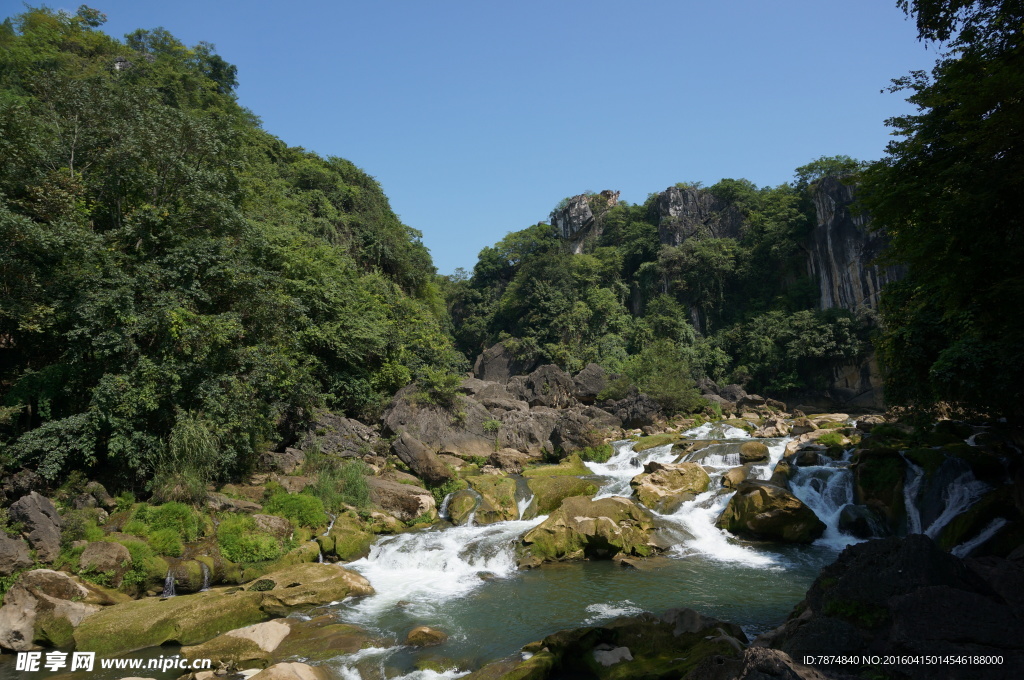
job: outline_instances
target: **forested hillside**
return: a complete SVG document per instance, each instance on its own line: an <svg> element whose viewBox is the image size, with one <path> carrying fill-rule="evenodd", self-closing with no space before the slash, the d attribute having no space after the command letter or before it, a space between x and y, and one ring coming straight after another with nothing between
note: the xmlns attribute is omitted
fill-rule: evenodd
<svg viewBox="0 0 1024 680"><path fill-rule="evenodd" d="M261 129L258 119L235 101L236 70L205 43L188 48L163 29L135 31L120 42L98 30L104 16L83 6L75 16L36 8L0 25L0 248L0 460L6 470L27 464L51 481L73 468L114 470L128 487L186 471L197 482L250 468L259 449L284 439L320 405L354 416L373 417L396 390L409 382L462 368L463 360L452 350L431 260L416 231L398 221L376 181L345 159L323 157L288 145Z"/></svg>
<svg viewBox="0 0 1024 680"><path fill-rule="evenodd" d="M499 339L521 356L576 371L593 361L613 372L623 372L640 388L650 393L657 376L675 375L675 396L661 395L677 408L695 408L698 403L679 392L696 378L745 384L749 389L777 395L827 387L831 367L859 360L869 351L868 341L874 325L873 304L822 309L818 277L808 266L809 241L818 218L813 199L815 188L825 177L850 177L862 164L843 156L820 159L798 169L794 183L760 188L745 180L725 179L706 189L697 184L679 184L634 205L617 199L617 192L589 193L563 200L553 210L550 221L513 233L482 252L472 274L452 277L446 287L459 347L470 357Z"/></svg>

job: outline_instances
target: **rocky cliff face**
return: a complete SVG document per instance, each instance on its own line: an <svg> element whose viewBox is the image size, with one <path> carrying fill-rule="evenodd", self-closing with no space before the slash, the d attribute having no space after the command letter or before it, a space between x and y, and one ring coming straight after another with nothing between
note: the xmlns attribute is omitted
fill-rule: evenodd
<svg viewBox="0 0 1024 680"><path fill-rule="evenodd" d="M897 280L904 275L903 267L881 266L874 263L887 245L885 235L869 230L869 215L854 208L855 188L831 176L820 181L814 189L813 197L817 217L816 224L808 240L808 272L819 282L819 305L820 309L843 308L854 312L877 309L882 287L888 282ZM830 395L835 403L848 407L883 407L882 378L873 351L859 364L837 367L834 371Z"/></svg>
<svg viewBox="0 0 1024 680"><path fill-rule="evenodd" d="M659 237L662 244L677 246L690 237L709 238L739 238L744 221L742 213L733 205L729 205L705 190L672 186L658 196L656 207L659 218Z"/></svg>
<svg viewBox="0 0 1024 680"><path fill-rule="evenodd" d="M572 197L564 207L553 212L551 216L552 224L556 227L561 238L570 242L572 251L576 254L582 253L585 242L590 238L598 238L601 233L601 223L600 218L603 213L617 204L620 191L603 190L598 196L598 200L594 201L592 196L583 194ZM598 214L593 211L596 205Z"/></svg>
<svg viewBox="0 0 1024 680"><path fill-rule="evenodd" d="M903 276L903 268L876 265L875 261L887 245L884 235L868 230L869 216L852 206L855 199L855 189L831 177L820 180L813 193L817 217L817 223L809 238L808 271L818 281L820 293L819 304L820 309L841 308L853 311L877 308L879 294L884 285Z"/></svg>

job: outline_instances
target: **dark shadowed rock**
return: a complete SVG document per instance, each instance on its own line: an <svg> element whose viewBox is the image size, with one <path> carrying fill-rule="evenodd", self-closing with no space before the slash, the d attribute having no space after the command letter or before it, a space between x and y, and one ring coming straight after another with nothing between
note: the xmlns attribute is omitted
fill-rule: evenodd
<svg viewBox="0 0 1024 680"><path fill-rule="evenodd" d="M538 368L527 376L518 376L511 379L508 384L509 391L518 399L526 402L532 407L541 406L560 409L574 405L576 401L574 394L576 387L572 378L558 367L552 364L547 364Z"/></svg>
<svg viewBox="0 0 1024 680"><path fill-rule="evenodd" d="M744 220L741 211L734 205L715 196L708 190L696 188L682 188L674 186L658 195L656 206L659 222L659 239L662 244L677 246L690 238L739 238Z"/></svg>
<svg viewBox="0 0 1024 680"><path fill-rule="evenodd" d="M605 407L608 411L620 419L624 428L639 428L651 425L661 416L661 406L646 394L638 393L629 396Z"/></svg>
<svg viewBox="0 0 1024 680"><path fill-rule="evenodd" d="M392 452L401 460L418 476L431 485L440 485L449 480L455 475L419 440L407 433L402 433L392 444Z"/></svg>
<svg viewBox="0 0 1024 680"><path fill-rule="evenodd" d="M502 383L507 383L511 377L529 372L537 365L536 360L518 359L502 343L498 343L479 354L476 360L473 371L476 378L485 381L492 381Z"/></svg>
<svg viewBox="0 0 1024 680"><path fill-rule="evenodd" d="M962 679L1013 678L1024 662L1024 627L1020 609L1004 598L962 560L941 550L929 537L919 534L901 538L878 539L848 547L833 564L825 567L790 620L781 627L761 637L757 643L771 645L798 659L808 654L949 655L1003 655L1003 665L943 665L939 676L934 667L898 662L886 668L902 677L923 680L936 677Z"/></svg>
<svg viewBox="0 0 1024 680"><path fill-rule="evenodd" d="M487 456L494 451L494 435L486 431L484 423L496 417L470 396L458 395L456 405L450 408L424 402L418 398L416 385L410 385L398 391L382 417L382 433L389 436L407 433L429 447L433 451L463 456Z"/></svg>
<svg viewBox="0 0 1024 680"><path fill-rule="evenodd" d="M56 559L60 551L60 531L62 527L62 520L52 502L47 498L33 491L12 504L9 511L11 520L24 523L26 538L42 562L48 563Z"/></svg>
<svg viewBox="0 0 1024 680"><path fill-rule="evenodd" d="M269 451L262 454L260 460L260 465L263 469L282 473L287 475L295 472L301 467L305 460L305 452L296 448L287 448L283 451Z"/></svg>
<svg viewBox="0 0 1024 680"><path fill-rule="evenodd" d="M304 451L315 445L324 453L341 457L360 457L370 453L374 443L380 438L375 430L359 421L328 412L319 413L316 420L307 431L297 447Z"/></svg>
<svg viewBox="0 0 1024 680"><path fill-rule="evenodd" d="M0 530L0 576L7 576L30 566L34 563L29 553L29 548L26 542L19 538L10 538Z"/></svg>
<svg viewBox="0 0 1024 680"><path fill-rule="evenodd" d="M591 363L573 377L573 381L575 385L574 395L576 399L585 404L593 404L596 400L601 391L605 389L607 385L607 377L603 368L597 364Z"/></svg>

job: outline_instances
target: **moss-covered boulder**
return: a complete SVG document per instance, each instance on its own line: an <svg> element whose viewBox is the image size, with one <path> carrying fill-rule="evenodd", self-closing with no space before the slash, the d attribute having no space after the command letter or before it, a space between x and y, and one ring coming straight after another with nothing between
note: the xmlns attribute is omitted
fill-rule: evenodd
<svg viewBox="0 0 1024 680"><path fill-rule="evenodd" d="M590 558L609 559L617 555L647 556L659 549L653 535L654 528L652 515L629 499L616 497L593 500L587 497L573 497L567 499L541 524L525 534L519 547L519 566L532 567L547 562Z"/></svg>
<svg viewBox="0 0 1024 680"><path fill-rule="evenodd" d="M825 529L825 524L819 520L813 511L787 490L763 481L747 480L740 485L715 525L737 535L755 539L778 540L801 543L810 543L820 537Z"/></svg>
<svg viewBox="0 0 1024 680"><path fill-rule="evenodd" d="M346 512L337 516L330 530L324 535L317 537L316 541L324 554L336 557L341 560L346 561L356 560L368 554L370 547L376 539L376 534L362 522L354 513Z"/></svg>
<svg viewBox="0 0 1024 680"><path fill-rule="evenodd" d="M358 626L338 622L334 616L326 615L305 621L291 618L277 619L230 631L199 645L183 647L180 652L187 659L211 659L216 663L232 663L239 669L254 668L263 668L283 660L296 657L311 661L322 661L343 654L352 654L367 646L386 646L387 643L374 637Z"/></svg>
<svg viewBox="0 0 1024 680"><path fill-rule="evenodd" d="M150 598L114 605L89 616L74 632L77 649L105 654L114 654L172 642L188 645L198 644L228 631L247 626L278 616L282 616L295 609L325 604L352 596L372 595L373 589L363 577L334 564L307 563L287 567L271 572L243 589L216 590L164 599Z"/></svg>
<svg viewBox="0 0 1024 680"><path fill-rule="evenodd" d="M769 450L767 446L761 442L749 441L742 444L739 452L741 464L764 462L769 460Z"/></svg>
<svg viewBox="0 0 1024 680"><path fill-rule="evenodd" d="M578 455L574 454L569 456L556 465L546 465L530 468L523 471L523 477L530 478L556 476L583 476L592 474L591 470L587 467L581 458Z"/></svg>
<svg viewBox="0 0 1024 680"><path fill-rule="evenodd" d="M678 509L682 503L707 490L710 484L710 477L698 463L665 464L652 462L645 465L644 472L631 479L630 485L640 502L647 507L663 514L669 514Z"/></svg>
<svg viewBox="0 0 1024 680"><path fill-rule="evenodd" d="M75 627L101 609L128 600L128 596L82 580L72 575L47 569L35 569L19 574L5 595L0 613L0 648L17 651L29 651L45 646L66 646L71 642Z"/></svg>
<svg viewBox="0 0 1024 680"><path fill-rule="evenodd" d="M853 460L855 502L874 508L882 512L891 523L903 516L905 503L903 491L907 464L895 448L860 449L854 453Z"/></svg>
<svg viewBox="0 0 1024 680"><path fill-rule="evenodd" d="M546 477L532 477L527 480L528 487L534 496L537 516L548 514L557 509L566 498L578 496L584 496L591 497L597 493L599 489L598 485L591 481L571 476L550 476Z"/></svg>
<svg viewBox="0 0 1024 680"><path fill-rule="evenodd" d="M600 626L561 631L524 647L523 651L533 655L528 659L509 659L489 664L467 676L465 680L544 680L564 677L595 678L602 680L633 678L683 678L703 664L724 659L738 659L747 640L739 626L703 616L689 609L667 611L661 617L646 613L638 616L621 618ZM698 677L725 677L701 673Z"/></svg>
<svg viewBox="0 0 1024 680"><path fill-rule="evenodd" d="M516 498L516 480L504 476L488 475L467 477L466 480L470 487L480 495L481 499L474 518L477 524L487 524L518 519L519 513Z"/></svg>

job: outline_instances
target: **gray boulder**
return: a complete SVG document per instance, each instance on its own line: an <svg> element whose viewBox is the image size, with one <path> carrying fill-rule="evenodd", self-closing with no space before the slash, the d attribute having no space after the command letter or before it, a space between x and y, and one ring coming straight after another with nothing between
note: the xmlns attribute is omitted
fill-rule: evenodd
<svg viewBox="0 0 1024 680"><path fill-rule="evenodd" d="M33 491L10 506L9 513L12 520L23 523L25 527L25 536L41 561L45 563L51 562L58 557L60 550L60 534L63 524L62 519L51 501L47 498Z"/></svg>
<svg viewBox="0 0 1024 680"><path fill-rule="evenodd" d="M319 414L299 443L298 448L304 451L315 445L324 453L341 457L359 457L371 453L373 444L380 438L375 430L359 421L328 412Z"/></svg>
<svg viewBox="0 0 1024 680"><path fill-rule="evenodd" d="M25 541L19 538L10 538L0 530L0 576L6 576L31 566L33 562L29 553L29 548Z"/></svg>
<svg viewBox="0 0 1024 680"><path fill-rule="evenodd" d="M517 358L502 343L498 343L479 354L473 368L474 377L481 380L502 383L507 383L511 377L527 373L535 368L537 364L535 360Z"/></svg>
<svg viewBox="0 0 1024 680"><path fill-rule="evenodd" d="M517 398L528 403L531 407L542 406L552 408L567 408L577 403L574 394L576 386L572 378L558 367L552 364L548 364L538 368L527 376L516 376L509 381L509 391Z"/></svg>
<svg viewBox="0 0 1024 680"><path fill-rule="evenodd" d="M419 440L407 433L402 433L392 444L392 452L418 476L431 485L438 486L451 479L455 475L440 460L440 459Z"/></svg>
<svg viewBox="0 0 1024 680"><path fill-rule="evenodd" d="M607 377L603 368L597 364L591 363L573 377L575 388L573 393L576 399L585 404L592 404L596 401L598 396L607 386Z"/></svg>
<svg viewBox="0 0 1024 680"><path fill-rule="evenodd" d="M402 521L407 522L424 515L432 517L436 516L436 503L432 494L421 487L380 478L368 477L367 482L370 489L370 497L372 502L383 510Z"/></svg>

